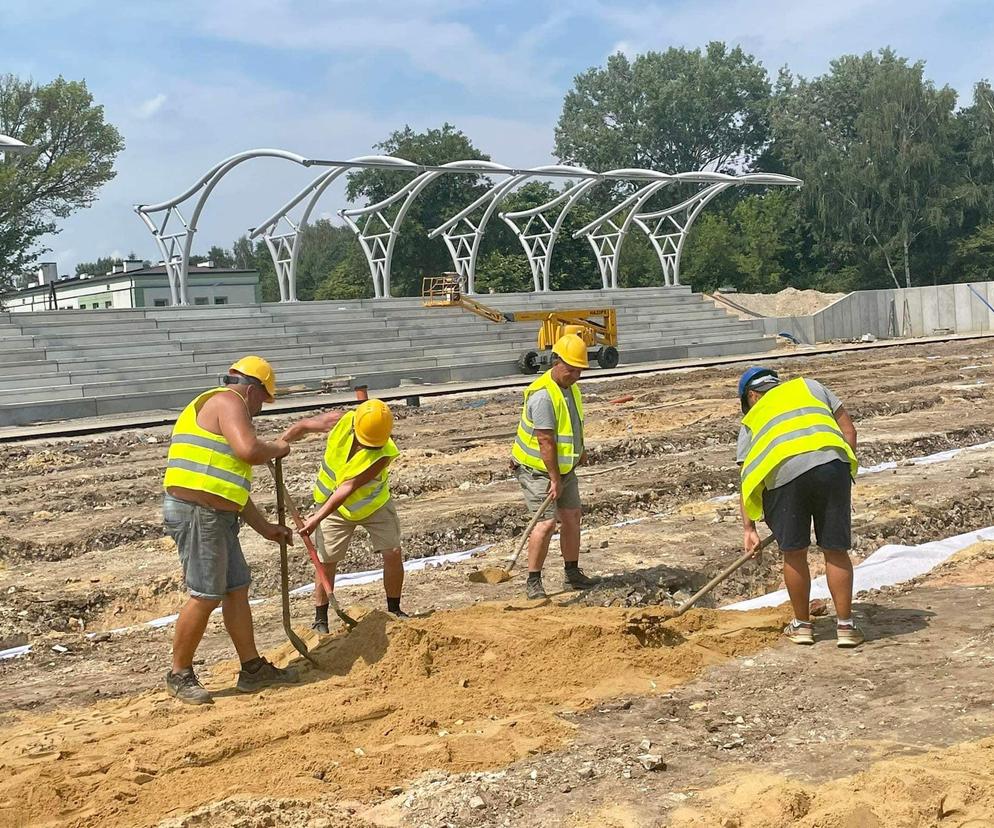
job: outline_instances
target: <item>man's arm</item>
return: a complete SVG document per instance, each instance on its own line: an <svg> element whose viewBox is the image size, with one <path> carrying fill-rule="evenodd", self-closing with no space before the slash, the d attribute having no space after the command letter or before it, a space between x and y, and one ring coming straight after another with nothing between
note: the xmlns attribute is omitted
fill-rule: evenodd
<svg viewBox="0 0 994 828"><path fill-rule="evenodd" d="M840 407L834 412L834 416L845 439L855 455L857 448L857 433L856 428L850 416L844 407Z"/></svg>
<svg viewBox="0 0 994 828"><path fill-rule="evenodd" d="M344 411L329 411L322 414L300 420L290 426L279 438L288 443L297 441L311 434L326 433L330 431L344 415Z"/></svg>
<svg viewBox="0 0 994 828"><path fill-rule="evenodd" d="M742 522L744 534L744 549L747 551L754 551L760 542L757 527L754 521L748 517L745 508L744 499L740 489L740 514Z"/></svg>
<svg viewBox="0 0 994 828"><path fill-rule="evenodd" d="M553 500L558 500L561 488L561 476L558 463L557 436L556 431L535 428L535 435L539 445L541 455L550 479L550 492L553 496Z"/></svg>
<svg viewBox="0 0 994 828"><path fill-rule="evenodd" d="M250 498L241 512L241 516L249 526L266 539L278 543L284 536L289 546L293 544L292 533L290 529L277 523L270 523Z"/></svg>
<svg viewBox="0 0 994 828"><path fill-rule="evenodd" d="M309 535L313 533L322 521L340 507L351 494L368 483L388 465L392 458L383 457L356 477L345 481L337 487L332 494L316 513L309 517L300 531L301 535Z"/></svg>
<svg viewBox="0 0 994 828"><path fill-rule="evenodd" d="M217 394L208 403L216 403L218 425L221 433L225 438L238 458L253 465L261 465L270 460L284 457L289 453L290 447L283 439L270 442L260 440L257 436L247 409L241 397L234 393Z"/></svg>

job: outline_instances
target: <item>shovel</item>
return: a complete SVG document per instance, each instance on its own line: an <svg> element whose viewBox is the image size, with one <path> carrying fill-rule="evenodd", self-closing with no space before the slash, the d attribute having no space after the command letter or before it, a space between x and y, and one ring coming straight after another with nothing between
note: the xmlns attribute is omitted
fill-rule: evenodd
<svg viewBox="0 0 994 828"><path fill-rule="evenodd" d="M281 536L280 543L280 568L283 628L288 639L295 649L310 662L316 665L316 662L308 652L306 645L292 629L290 614L287 540ZM277 487L277 515L279 525L285 528L285 512L284 493L281 461L277 458L274 471Z"/></svg>
<svg viewBox="0 0 994 828"><path fill-rule="evenodd" d="M310 536L300 535L305 547L314 566L316 579L320 582L326 593L330 605L337 616L346 626L350 630L357 625L357 621L346 613L339 604L328 579L320 562L314 542ZM268 465L275 479L278 490L278 503L280 498L280 493L288 506L299 535L304 523L303 518L293 498L283 483L280 467L275 465L270 461Z"/></svg>
<svg viewBox="0 0 994 828"><path fill-rule="evenodd" d="M538 520L552 502L553 498L551 492L535 512L522 535L515 554L506 568L496 567L487 567L471 572L468 577L471 582L478 583L485 583L493 585L508 581L511 577L511 573L524 546Z"/></svg>
<svg viewBox="0 0 994 828"><path fill-rule="evenodd" d="M774 536L770 535L762 541L753 551L744 553L725 569L713 578L696 593L678 607L672 617L679 617L696 604L702 598L711 592L714 588L775 540Z"/></svg>

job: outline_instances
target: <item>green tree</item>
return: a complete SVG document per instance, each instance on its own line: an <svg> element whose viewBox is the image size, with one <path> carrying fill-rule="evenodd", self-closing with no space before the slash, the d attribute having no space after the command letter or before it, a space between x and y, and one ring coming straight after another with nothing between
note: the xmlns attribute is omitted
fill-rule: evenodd
<svg viewBox="0 0 994 828"><path fill-rule="evenodd" d="M439 239L427 239L427 233L473 201L489 187L489 180L479 175L452 174L442 176L430 184L415 201L405 220L394 250L391 280L393 294L402 296L419 295L423 276L440 274L451 270L452 264L443 241ZM440 165L451 161L472 159L489 160L489 156L474 146L470 139L451 124L446 123L440 128L415 133L409 126L393 133L375 148L384 154L397 156L424 165ZM377 203L392 195L411 178L410 173L376 169L367 169L349 174L347 195L350 201L364 200L368 203ZM396 214L399 204L391 207L391 217Z"/></svg>
<svg viewBox="0 0 994 828"><path fill-rule="evenodd" d="M610 56L604 68L592 68L574 78L574 87L567 93L555 134L555 152L564 162L584 165L602 171L613 168L638 167L674 172L711 168L719 170L747 169L768 140L767 108L771 89L765 68L739 47L730 50L721 42L711 42L704 51L673 48L661 53L649 52L630 60L621 53Z"/></svg>
<svg viewBox="0 0 994 828"><path fill-rule="evenodd" d="M93 262L82 262L77 264L75 268L75 276L85 275L103 275L111 272L115 266L119 266L123 264L123 260L118 257L109 256L99 258Z"/></svg>
<svg viewBox="0 0 994 828"><path fill-rule="evenodd" d="M988 223L981 226L972 234L954 242L951 263L955 281L986 281L991 279L994 268L994 223Z"/></svg>
<svg viewBox="0 0 994 828"><path fill-rule="evenodd" d="M324 298L355 298L355 294L364 292L368 282L368 291L372 292L371 278L353 231L349 227L333 225L330 221L322 219L302 229L296 276L296 290L298 299L306 301L316 298L319 290ZM345 290L348 295L324 295L335 290ZM326 289L322 290L328 280L332 280Z"/></svg>
<svg viewBox="0 0 994 828"><path fill-rule="evenodd" d="M924 235L940 233L961 220L963 205L954 148L953 113L957 95L948 87L938 88L924 77L924 63L910 63L887 48L877 54L847 55L832 62L829 73L810 81L781 74L772 115L777 150L791 173L805 180L803 194L816 231L825 240L837 239L851 244L857 256L867 245L878 254L895 285L912 286L912 257L917 240Z"/></svg>
<svg viewBox="0 0 994 828"><path fill-rule="evenodd" d="M0 281L6 281L29 266L43 250L36 248L37 239L56 230L56 221L92 204L100 187L114 177L113 162L125 145L118 131L104 120L103 107L94 104L84 81L66 81L61 76L44 86L6 74L0 77L0 133L19 139L33 148L26 154L6 154L0 165Z"/></svg>

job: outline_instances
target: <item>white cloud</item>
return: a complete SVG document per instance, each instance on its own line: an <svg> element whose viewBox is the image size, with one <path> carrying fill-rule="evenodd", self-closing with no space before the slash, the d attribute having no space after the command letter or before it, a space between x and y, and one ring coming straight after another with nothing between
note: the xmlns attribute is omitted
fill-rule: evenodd
<svg viewBox="0 0 994 828"><path fill-rule="evenodd" d="M136 115L140 118L145 119L149 118L156 114L160 110L167 100L167 95L160 93L142 102L136 111Z"/></svg>

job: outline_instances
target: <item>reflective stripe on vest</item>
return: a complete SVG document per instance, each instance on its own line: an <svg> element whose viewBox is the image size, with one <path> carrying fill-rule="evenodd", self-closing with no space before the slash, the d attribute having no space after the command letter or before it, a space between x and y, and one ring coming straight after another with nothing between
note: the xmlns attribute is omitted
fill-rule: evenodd
<svg viewBox="0 0 994 828"><path fill-rule="evenodd" d="M524 402L515 440L512 449L512 455L517 463L547 474L547 469L541 455L540 445L536 436L534 425L527 415L528 401L532 394L540 390L546 390L552 402L556 420L557 461L560 473L565 474L574 468L579 459L574 450L574 438L569 411L564 394L572 393L582 429L584 413L581 393L576 382L565 391L552 379L551 370L546 372L527 387L524 392Z"/></svg>
<svg viewBox="0 0 994 828"><path fill-rule="evenodd" d="M357 477L385 456L392 459L400 454L392 439L380 449L359 449L349 458L354 436L353 428L354 412L350 412L339 420L328 436L324 458L318 471L312 493L316 503L324 503L340 484ZM373 514L390 500L388 465L365 485L351 494L338 509L339 514L349 520L360 521Z"/></svg>
<svg viewBox="0 0 994 828"><path fill-rule="evenodd" d="M747 516L756 521L763 516L762 497L769 477L786 459L809 452L835 448L844 452L850 464L851 474L855 476L858 464L854 453L846 441L830 408L812 394L803 378L798 378L768 390L743 418L743 423L749 430L751 437L750 445L741 469L742 494Z"/></svg>
<svg viewBox="0 0 994 828"><path fill-rule="evenodd" d="M204 429L197 424L196 418L204 403L213 396L231 389L217 388L201 394L184 409L173 428L163 484L165 489L174 486L214 494L243 507L249 499L252 477L252 465L238 458L225 438Z"/></svg>

